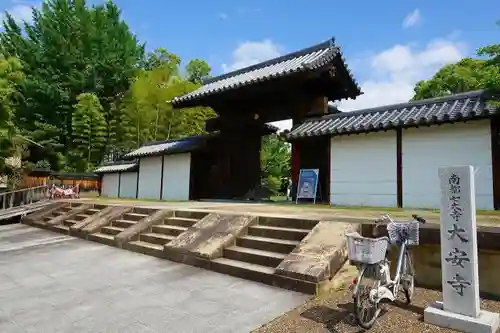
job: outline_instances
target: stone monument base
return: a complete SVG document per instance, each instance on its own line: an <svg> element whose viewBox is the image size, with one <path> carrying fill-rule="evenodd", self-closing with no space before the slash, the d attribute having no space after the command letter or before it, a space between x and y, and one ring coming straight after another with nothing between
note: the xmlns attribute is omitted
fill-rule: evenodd
<svg viewBox="0 0 500 333"><path fill-rule="evenodd" d="M450 328L461 332L470 333L495 333L499 327L500 321L500 317L498 313L495 313L481 310L478 318L470 317L446 311L443 310L443 302L436 302L426 308L424 312L424 322L445 328Z"/></svg>

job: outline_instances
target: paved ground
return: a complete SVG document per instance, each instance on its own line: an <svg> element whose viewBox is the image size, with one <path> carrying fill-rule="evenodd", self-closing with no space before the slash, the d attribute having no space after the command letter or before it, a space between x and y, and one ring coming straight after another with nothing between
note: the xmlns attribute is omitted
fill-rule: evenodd
<svg viewBox="0 0 500 333"><path fill-rule="evenodd" d="M396 219L410 219L412 214L417 214L423 216L429 223L439 223L440 218L439 211L435 210L400 209L392 208L358 207L330 207L326 205L298 205L291 203L262 203L214 202L196 201L174 202L99 198L86 198L81 200L110 205L125 205L154 208L159 209L187 209L214 212L240 214L253 214L265 216L271 216L314 219L325 220L333 220L336 218L353 218L353 221L366 222L372 222L383 214L387 214ZM481 225L497 226L500 225L500 213L491 211L477 211L477 223Z"/></svg>
<svg viewBox="0 0 500 333"><path fill-rule="evenodd" d="M47 333L70 332L129 332L133 333L148 332L237 332L248 332L303 303L308 298L303 295L155 258L17 224L0 227L0 332L10 333L25 332Z"/></svg>

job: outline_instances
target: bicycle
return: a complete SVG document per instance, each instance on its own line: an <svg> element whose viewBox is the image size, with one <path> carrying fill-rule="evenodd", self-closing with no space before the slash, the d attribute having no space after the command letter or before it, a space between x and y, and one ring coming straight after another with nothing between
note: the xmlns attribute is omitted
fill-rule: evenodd
<svg viewBox="0 0 500 333"><path fill-rule="evenodd" d="M385 215L376 221L375 233L378 232L378 228L383 222L387 222L388 237L369 238L361 236L357 232L346 234L348 250L348 258L351 264L357 266L360 273L351 285L354 302L354 314L357 322L363 329L369 329L373 326L381 311L379 304L383 300L395 301L402 286L408 304L410 303L414 290L414 283L415 273L412 262L409 246L419 245L419 225L426 223L424 218L412 214L413 220L405 222L392 220L389 215ZM361 287L361 283L365 278L374 280L374 286L368 289L368 302L373 312L371 316L365 317L361 307L362 295L365 290ZM389 245L399 245L399 254L394 278L391 278L390 268L391 264L387 257Z"/></svg>

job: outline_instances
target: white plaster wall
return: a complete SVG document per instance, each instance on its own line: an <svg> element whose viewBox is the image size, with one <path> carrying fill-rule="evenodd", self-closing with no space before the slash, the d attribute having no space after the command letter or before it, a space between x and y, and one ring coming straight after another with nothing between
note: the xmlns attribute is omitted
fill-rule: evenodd
<svg viewBox="0 0 500 333"><path fill-rule="evenodd" d="M440 194L438 174L438 168L442 166L463 165L472 165L476 170L475 182L476 188L476 208L481 209L493 209L493 199L490 126L489 119L464 123L447 124L439 126L412 128L403 131L402 141L403 159L403 207L440 208Z"/></svg>
<svg viewBox="0 0 500 333"><path fill-rule="evenodd" d="M148 157L140 158L139 167L139 177L138 198L143 199L160 199L161 182L161 178L162 156L156 156L154 157Z"/></svg>
<svg viewBox="0 0 500 333"><path fill-rule="evenodd" d="M388 206L393 207L397 206L397 187L396 132L390 131L356 135L332 137L330 163L331 172L330 177L330 198L331 204L337 205L360 206Z"/></svg>
<svg viewBox="0 0 500 333"><path fill-rule="evenodd" d="M163 183L163 200L189 200L190 179L191 153L183 153L185 154L167 155L164 158Z"/></svg>
<svg viewBox="0 0 500 333"><path fill-rule="evenodd" d="M137 172L122 172L120 177L120 190L119 197L124 198L136 198L137 184L137 176L138 176Z"/></svg>
<svg viewBox="0 0 500 333"><path fill-rule="evenodd" d="M114 197L118 197L118 190L119 174L117 173L107 173L103 175L102 184L102 192L101 192L103 196Z"/></svg>

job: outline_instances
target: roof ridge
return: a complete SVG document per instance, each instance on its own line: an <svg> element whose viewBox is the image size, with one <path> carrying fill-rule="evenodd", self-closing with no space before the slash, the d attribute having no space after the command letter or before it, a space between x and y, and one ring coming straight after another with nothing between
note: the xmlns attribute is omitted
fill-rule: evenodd
<svg viewBox="0 0 500 333"><path fill-rule="evenodd" d="M189 136L179 138L154 141L144 143L141 147L159 145L162 144L178 142L181 142L196 139L200 139L211 136L209 135L211 134L199 134L195 135Z"/></svg>
<svg viewBox="0 0 500 333"><path fill-rule="evenodd" d="M479 89L481 90L476 90L449 95L436 97L425 99L406 102L385 105L369 108L350 111L343 111L339 113L318 117L307 119L306 123L325 119L340 118L364 114L377 113L377 112L411 107L428 104L432 104L444 102L461 99L478 97L483 95L489 91L486 89Z"/></svg>
<svg viewBox="0 0 500 333"><path fill-rule="evenodd" d="M206 79L203 83L204 85L218 81L241 74L246 73L251 71L269 66L313 52L319 50L334 47L336 38L332 37L325 41L303 49L290 53L262 62L239 69L214 77Z"/></svg>

